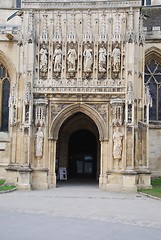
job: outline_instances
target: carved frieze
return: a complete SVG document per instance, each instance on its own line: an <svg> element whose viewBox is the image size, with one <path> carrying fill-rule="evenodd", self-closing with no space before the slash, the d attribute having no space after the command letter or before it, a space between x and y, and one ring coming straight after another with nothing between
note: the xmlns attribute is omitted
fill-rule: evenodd
<svg viewBox="0 0 161 240"><path fill-rule="evenodd" d="M37 2L35 2L31 0L23 0L22 5L22 7L28 9L32 8L37 9L72 9L98 9L118 8L136 7L140 7L141 6L141 2L139 0L129 1L101 1L97 2L97 4L93 1L85 1L87 2L80 1L74 2L68 1L64 2L60 1L59 2L51 1L49 3L41 1L42 2L35 1Z"/></svg>

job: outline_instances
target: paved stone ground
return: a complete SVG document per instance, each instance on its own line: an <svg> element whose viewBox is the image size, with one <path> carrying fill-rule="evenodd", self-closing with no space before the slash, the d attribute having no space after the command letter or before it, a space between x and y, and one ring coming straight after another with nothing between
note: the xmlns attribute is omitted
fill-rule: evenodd
<svg viewBox="0 0 161 240"><path fill-rule="evenodd" d="M98 189L97 185L64 184L55 189L32 191L18 191L0 195L0 240L25 240L29 239L34 240L46 240L51 239L68 240L87 240L103 239L118 240L136 240L161 240L161 201L156 200L145 197L138 194L116 193L106 192Z"/></svg>

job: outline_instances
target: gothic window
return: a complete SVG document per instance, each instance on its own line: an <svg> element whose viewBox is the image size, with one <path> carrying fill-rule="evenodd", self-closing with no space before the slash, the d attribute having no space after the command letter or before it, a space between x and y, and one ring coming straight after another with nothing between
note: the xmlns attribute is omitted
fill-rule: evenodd
<svg viewBox="0 0 161 240"><path fill-rule="evenodd" d="M151 0L146 0L146 5L151 5Z"/></svg>
<svg viewBox="0 0 161 240"><path fill-rule="evenodd" d="M152 99L152 106L150 109L150 114L149 112L150 118L150 120L161 120L161 64L159 64L156 60L152 59L150 61L145 64L145 84L149 86L150 92Z"/></svg>
<svg viewBox="0 0 161 240"><path fill-rule="evenodd" d="M10 81L8 73L5 67L1 62L0 65L0 97L1 95L0 100L0 131L4 131L4 132L8 131L8 127L9 113L9 106L8 106L10 90Z"/></svg>
<svg viewBox="0 0 161 240"><path fill-rule="evenodd" d="M151 0L142 0L142 4L143 6L146 5L146 6L151 5Z"/></svg>
<svg viewBox="0 0 161 240"><path fill-rule="evenodd" d="M16 0L16 8L21 8L21 0Z"/></svg>

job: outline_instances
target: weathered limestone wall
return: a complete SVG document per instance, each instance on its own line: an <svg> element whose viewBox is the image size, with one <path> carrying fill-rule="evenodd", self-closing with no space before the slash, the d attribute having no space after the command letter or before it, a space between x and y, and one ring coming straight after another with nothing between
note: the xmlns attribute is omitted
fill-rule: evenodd
<svg viewBox="0 0 161 240"><path fill-rule="evenodd" d="M5 178L6 174L5 169L9 163L9 155L10 147L9 134L7 133L0 132L0 179L3 178Z"/></svg>
<svg viewBox="0 0 161 240"><path fill-rule="evenodd" d="M144 28L146 41L145 48L145 63L152 59L156 59L155 60L160 63L161 61L161 25L160 20L161 8L160 6L154 7L150 7L150 6L142 9L142 13L146 16L144 20ZM150 124L149 133L149 141L148 145L149 159L149 167L152 173L152 176L161 176L161 126L159 122L154 122ZM160 5L159 1L158 2ZM153 1L152 4L154 3Z"/></svg>
<svg viewBox="0 0 161 240"><path fill-rule="evenodd" d="M149 132L149 168L150 168L152 172L152 176L161 176L161 140L160 142L161 136L161 125L159 126L154 126L154 125L150 127Z"/></svg>
<svg viewBox="0 0 161 240"><path fill-rule="evenodd" d="M18 72L19 66L19 53L17 44L18 36L18 30L21 21L19 17L16 17L11 20L7 22L7 18L12 15L15 11L16 10L5 10L4 12L3 8L11 8L15 6L14 5L15 1L7 0L8 1L4 1L1 5L0 16L1 16L0 21L0 60L3 64L8 72L10 80L10 86L14 85L17 79L16 74ZM0 132L0 178L5 178L6 174L5 168L8 166L10 158L10 151L11 143L10 134L5 132ZM12 40L7 37L9 36L13 36ZM15 145L15 143L12 144Z"/></svg>

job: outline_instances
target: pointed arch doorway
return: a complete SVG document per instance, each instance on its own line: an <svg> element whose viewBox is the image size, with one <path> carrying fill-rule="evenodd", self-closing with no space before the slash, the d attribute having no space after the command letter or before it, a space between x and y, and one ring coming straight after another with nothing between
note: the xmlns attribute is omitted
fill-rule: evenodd
<svg viewBox="0 0 161 240"><path fill-rule="evenodd" d="M70 136L68 144L68 177L71 178L88 180L91 179L96 179L97 173L96 175L97 163L97 142L96 138L93 133L92 133L88 130L81 129L76 131Z"/></svg>
<svg viewBox="0 0 161 240"><path fill-rule="evenodd" d="M77 112L65 120L60 129L58 137L57 146L57 152L56 156L57 162L57 168L64 167L67 169L67 179L77 182L78 181L84 182L88 182L91 180L98 180L100 172L100 148L99 135L97 127L93 120L85 114L81 112Z"/></svg>

